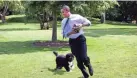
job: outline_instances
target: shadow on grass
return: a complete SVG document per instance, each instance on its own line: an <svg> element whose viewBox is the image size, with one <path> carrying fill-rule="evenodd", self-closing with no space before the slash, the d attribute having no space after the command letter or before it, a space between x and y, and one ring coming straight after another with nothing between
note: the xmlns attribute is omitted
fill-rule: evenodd
<svg viewBox="0 0 137 78"><path fill-rule="evenodd" d="M128 23L122 22L109 21L105 23L107 24L120 26L137 26L137 24Z"/></svg>
<svg viewBox="0 0 137 78"><path fill-rule="evenodd" d="M67 71L61 70L57 70L49 68L48 67L48 71L53 72L54 75L62 75Z"/></svg>
<svg viewBox="0 0 137 78"><path fill-rule="evenodd" d="M41 52L45 51L43 52L50 51L55 51L53 50L60 51L66 51L69 49L66 47L60 47L62 48L52 47L53 48L49 47L44 47L46 46L42 47L37 47L32 44L36 41L23 41L25 42L17 41L12 41L10 42L0 42L0 54L19 54L28 53L39 52L43 51Z"/></svg>
<svg viewBox="0 0 137 78"><path fill-rule="evenodd" d="M23 31L23 30L33 30L29 28L11 28L11 29L0 29L0 31L20 31L20 30ZM34 30L34 29L33 29ZM35 29L36 30L36 29Z"/></svg>
<svg viewBox="0 0 137 78"><path fill-rule="evenodd" d="M137 28L105 28L103 29L85 29L85 35L87 36L94 37L98 37L108 35L137 35Z"/></svg>
<svg viewBox="0 0 137 78"><path fill-rule="evenodd" d="M83 78L82 75L81 77L77 77L79 78Z"/></svg>

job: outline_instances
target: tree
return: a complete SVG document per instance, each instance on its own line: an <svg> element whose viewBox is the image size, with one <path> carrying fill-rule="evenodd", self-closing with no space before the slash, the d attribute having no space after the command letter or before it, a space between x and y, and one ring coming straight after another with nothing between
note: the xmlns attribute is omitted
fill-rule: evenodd
<svg viewBox="0 0 137 78"><path fill-rule="evenodd" d="M26 6L27 4L26 9L26 15L27 15L37 18L37 15L40 14L44 14L45 12L49 14L51 14L52 18L53 16L53 20L52 29L53 27L52 36L52 40L53 42L57 41L57 15L59 15L60 11L60 6L61 6L66 3L69 4L67 2L63 1L32 1L34 2L31 1L27 2ZM41 24L41 21L40 22Z"/></svg>
<svg viewBox="0 0 137 78"><path fill-rule="evenodd" d="M105 15L105 13L108 9L113 8L114 8L115 5L119 5L118 4L116 0L110 1L112 0L108 1L85 1L73 2L73 6L72 4L73 8L73 12L78 13L79 13L84 16L88 17L90 19L94 16L102 16L103 13L103 16L106 16ZM105 21L105 17L102 17L104 18L101 20L104 21Z"/></svg>
<svg viewBox="0 0 137 78"><path fill-rule="evenodd" d="M120 13L122 18L124 19L124 16L126 20L125 21L127 22L133 20L136 20L137 22L137 10L136 12L137 6L137 1L119 1L119 5L121 6L117 7L119 11L119 13ZM127 20L127 18L130 18L131 20Z"/></svg>
<svg viewBox="0 0 137 78"><path fill-rule="evenodd" d="M19 1L7 1L1 0L0 3L0 7L1 5L0 10L1 8L0 14L2 21L2 23L5 23L5 19L8 8L9 9L13 11L23 11L24 9L23 5L22 5L21 1L17 0Z"/></svg>
<svg viewBox="0 0 137 78"><path fill-rule="evenodd" d="M107 19L110 20L118 21L131 22L133 19L135 22L135 19L137 23L137 10L136 12L137 6L137 1L118 1L118 4L120 5L117 5L113 8L108 10L107 13L107 17L108 15ZM130 21L129 19L130 17Z"/></svg>
<svg viewBox="0 0 137 78"><path fill-rule="evenodd" d="M106 10L112 6L114 5L111 5L115 3L113 2L107 1L109 2L103 1L32 1L34 2L31 1L27 2L27 6L26 9L28 12L26 13L30 13L26 15L32 14L30 15L35 16L37 15L35 14L42 13L46 12L52 14L53 18L53 22L52 27L53 27L52 36L52 41L55 41L53 42L57 41L57 16L60 15L60 10L61 6L65 5L69 5L71 9L72 13L80 13L80 14L90 18L94 15ZM104 8L101 7L105 6L104 7Z"/></svg>

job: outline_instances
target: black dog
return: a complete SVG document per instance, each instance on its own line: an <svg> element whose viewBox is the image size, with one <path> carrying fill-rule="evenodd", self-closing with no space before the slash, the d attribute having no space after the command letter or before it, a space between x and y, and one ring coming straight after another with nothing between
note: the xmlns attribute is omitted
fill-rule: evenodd
<svg viewBox="0 0 137 78"><path fill-rule="evenodd" d="M70 72L71 68L72 70L74 66L73 62L74 58L74 55L72 53L68 53L65 55L58 55L58 53L54 51L53 53L55 54L56 58L56 70L61 69L62 69L63 66L65 68L67 72Z"/></svg>

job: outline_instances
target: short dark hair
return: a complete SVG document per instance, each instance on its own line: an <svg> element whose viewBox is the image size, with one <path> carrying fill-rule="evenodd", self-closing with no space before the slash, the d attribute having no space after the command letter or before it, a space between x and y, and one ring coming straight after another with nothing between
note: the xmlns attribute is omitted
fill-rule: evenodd
<svg viewBox="0 0 137 78"><path fill-rule="evenodd" d="M69 6L65 5L61 8L69 11L70 11L70 10Z"/></svg>

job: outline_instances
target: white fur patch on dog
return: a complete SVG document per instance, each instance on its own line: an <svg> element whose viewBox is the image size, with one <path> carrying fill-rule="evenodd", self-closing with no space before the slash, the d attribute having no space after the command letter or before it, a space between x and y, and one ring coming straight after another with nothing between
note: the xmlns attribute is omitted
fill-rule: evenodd
<svg viewBox="0 0 137 78"><path fill-rule="evenodd" d="M73 62L67 62L69 63L69 67L70 69L74 69L74 65Z"/></svg>

